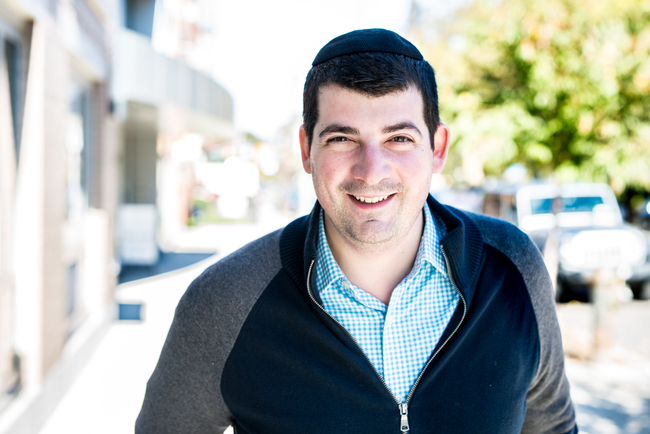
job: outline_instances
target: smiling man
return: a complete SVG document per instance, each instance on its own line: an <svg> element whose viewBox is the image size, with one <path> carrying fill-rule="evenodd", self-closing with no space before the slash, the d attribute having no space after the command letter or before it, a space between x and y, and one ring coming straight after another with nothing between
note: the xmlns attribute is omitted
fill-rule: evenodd
<svg viewBox="0 0 650 434"><path fill-rule="evenodd" d="M434 71L412 44L391 31L371 29L347 33L329 42L316 56L304 87L304 123L299 132L304 170L311 174L318 200L311 214L248 245L209 268L190 287L179 304L156 370L148 383L146 397L136 425L136 433L214 433L232 425L237 433L575 433L577 429L563 364L563 355L550 280L538 251L524 234L506 223L443 206L429 196L430 177L443 169L451 136L448 127L439 121Z"/></svg>
<svg viewBox="0 0 650 434"><path fill-rule="evenodd" d="M334 85L325 85L320 90L318 100L319 112L312 145L303 125L300 132L303 163L306 171L312 174L317 197L324 210L324 228L330 248L340 268L352 283L388 305L393 290L412 268L421 239L424 225L423 206L429 193L432 174L442 171L446 157L449 134L445 124L439 125L433 138L437 145L433 148L423 116L424 106L419 90L413 86L378 97L369 96Z"/></svg>

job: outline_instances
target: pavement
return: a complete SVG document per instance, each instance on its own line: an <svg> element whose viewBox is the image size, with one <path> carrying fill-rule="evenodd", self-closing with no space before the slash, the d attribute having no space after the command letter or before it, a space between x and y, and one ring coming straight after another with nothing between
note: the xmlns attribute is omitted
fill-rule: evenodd
<svg viewBox="0 0 650 434"><path fill-rule="evenodd" d="M609 308L604 326L599 331L599 341L594 340L594 310L592 305L584 303L573 303L558 305L558 316L561 327L566 358L566 371L571 387L571 395L576 407L578 423L581 433L596 434L650 434L650 332L650 301L632 301Z"/></svg>
<svg viewBox="0 0 650 434"><path fill-rule="evenodd" d="M272 213L265 213L264 223L205 225L188 229L175 240L176 244L183 253L177 255L167 254L166 265L157 271L173 270L158 275L120 284L114 293L117 303L142 304L141 320L113 322L99 346L46 423L38 434L119 434L134 433L134 425L143 400L147 381L155 366L173 317L175 307L188 286L205 268L247 243L287 224L293 217ZM215 254L186 267L175 269L177 265L202 258L198 255L188 259L186 252L193 247L200 252L217 250Z"/></svg>
<svg viewBox="0 0 650 434"><path fill-rule="evenodd" d="M593 361L580 361L573 359L567 359L566 372L571 384L571 394L576 407L578 423L581 433L597 434L650 433L650 365L649 361L634 354L625 354L614 351Z"/></svg>
<svg viewBox="0 0 650 434"><path fill-rule="evenodd" d="M191 265L155 276L120 284L115 293L116 301L123 303L142 303L142 319L138 321L114 321L97 349L39 434L102 434L131 433L144 396L146 383L154 368L172 319L175 307L190 282L211 264L250 241L287 223L289 217L276 216L262 224L242 224L216 225L194 228L185 234L185 247L200 243L202 252L216 247L217 253ZM577 410L581 432L591 434L650 433L650 317L650 302L630 302L611 311L608 338L601 341L598 351L594 352L592 327L593 319L591 307L585 304L558 305L558 311L567 356L566 369Z"/></svg>

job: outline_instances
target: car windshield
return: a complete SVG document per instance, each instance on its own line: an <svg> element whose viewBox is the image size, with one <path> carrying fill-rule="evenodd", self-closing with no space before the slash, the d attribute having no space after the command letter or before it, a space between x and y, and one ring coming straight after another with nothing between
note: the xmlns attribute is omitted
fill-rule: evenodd
<svg viewBox="0 0 650 434"><path fill-rule="evenodd" d="M558 212L592 212L596 206L604 203L602 197L598 196L582 196L580 197L562 197L562 209ZM531 208L532 214L545 214L552 213L553 198L545 198L541 199L531 199Z"/></svg>

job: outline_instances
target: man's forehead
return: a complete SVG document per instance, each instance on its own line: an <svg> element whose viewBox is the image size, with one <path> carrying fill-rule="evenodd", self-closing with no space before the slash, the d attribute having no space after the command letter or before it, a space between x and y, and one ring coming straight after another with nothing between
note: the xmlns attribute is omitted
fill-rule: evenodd
<svg viewBox="0 0 650 434"><path fill-rule="evenodd" d="M426 127L423 115L423 102L421 92L413 86L401 91L392 92L379 96L369 95L365 93L335 85L326 85L319 90L320 96L318 102L320 114L315 133L320 136L329 132L343 132L348 127L353 128L347 133L359 132L358 127L371 124L380 128L386 133L401 129L413 129L420 133L421 128Z"/></svg>
<svg viewBox="0 0 650 434"><path fill-rule="evenodd" d="M334 82L328 82L319 86L318 92L320 96L327 90L340 91L344 93L347 93L364 96L370 99L375 99L393 95L397 95L413 91L422 97L422 93L418 86L414 84L407 85L402 89L398 89L375 95L361 89L348 87L344 85L340 85Z"/></svg>
<svg viewBox="0 0 650 434"><path fill-rule="evenodd" d="M389 97L397 97L408 94L413 98L417 95L420 98L415 98L419 104L425 104L421 90L414 84L407 86L406 88L384 93L380 95L373 95L358 89L350 88L333 83L327 83L320 86L318 90L318 100L319 111L320 113L324 98L330 102L335 97L340 97L344 98L353 97L360 97L364 99L369 103L376 103L380 104L392 98Z"/></svg>

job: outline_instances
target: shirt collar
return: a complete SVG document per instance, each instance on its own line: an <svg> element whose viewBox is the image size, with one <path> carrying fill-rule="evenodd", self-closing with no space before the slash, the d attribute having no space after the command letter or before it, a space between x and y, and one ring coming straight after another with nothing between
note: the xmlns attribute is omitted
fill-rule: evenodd
<svg viewBox="0 0 650 434"><path fill-rule="evenodd" d="M437 218L433 216L426 202L423 211L425 219L424 229L417 255L412 269L406 278L417 273L424 265L427 262L443 275L447 277L447 270L444 262L440 245L440 240L445 234L444 224ZM324 228L324 212L321 208L319 223L317 255L317 263L318 273L320 277L317 287L319 292L326 290L331 284L341 279L349 285L343 285L344 290L348 291L354 297L354 291L352 286L336 262L330 250Z"/></svg>
<svg viewBox="0 0 650 434"><path fill-rule="evenodd" d="M425 224L422 239L414 267L421 266L423 261L427 261L437 270L443 275L447 277L447 270L443 259L440 241L445 234L444 224L440 221L438 217L433 215L428 205L425 204L423 211L425 218ZM422 251L421 260L419 257Z"/></svg>
<svg viewBox="0 0 650 434"><path fill-rule="evenodd" d="M328 243L324 228L324 211L321 209L319 220L318 242L317 253L317 277L318 275L317 287L318 291L322 292L331 286L331 284L341 279L349 285L342 286L350 295L354 297L354 293L347 279L334 258Z"/></svg>

